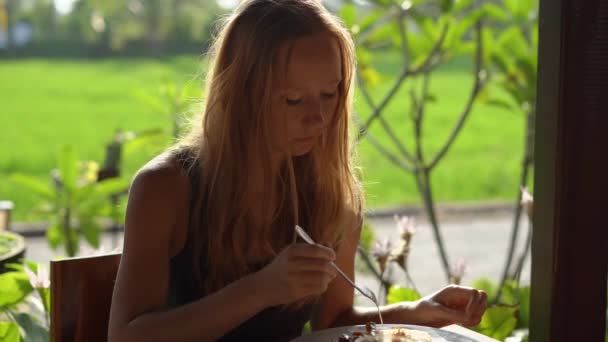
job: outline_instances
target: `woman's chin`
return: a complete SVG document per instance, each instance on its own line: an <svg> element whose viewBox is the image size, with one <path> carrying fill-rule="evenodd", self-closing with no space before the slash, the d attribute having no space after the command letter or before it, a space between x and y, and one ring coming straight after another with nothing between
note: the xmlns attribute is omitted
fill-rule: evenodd
<svg viewBox="0 0 608 342"><path fill-rule="evenodd" d="M313 147L312 146L308 148L304 148L292 149L291 154L293 157L297 157L306 155L310 153L312 151Z"/></svg>
<svg viewBox="0 0 608 342"><path fill-rule="evenodd" d="M291 148L291 155L295 157L305 155L311 152L314 147L315 143L314 139L313 141L304 143L297 143L292 145Z"/></svg>

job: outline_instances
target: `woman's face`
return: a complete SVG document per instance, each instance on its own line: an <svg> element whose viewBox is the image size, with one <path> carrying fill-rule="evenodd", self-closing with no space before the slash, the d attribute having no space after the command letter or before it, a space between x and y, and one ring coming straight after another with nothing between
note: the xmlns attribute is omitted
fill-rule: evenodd
<svg viewBox="0 0 608 342"><path fill-rule="evenodd" d="M298 39L291 44L287 44L279 50L278 59L282 65L278 64L278 74L274 82L271 119L272 131L272 144L274 149L292 156L298 156L306 154L311 151L314 145L319 142L321 135L325 133L335 113L341 95L339 89L342 78L341 54L337 41L327 33L320 33ZM287 74L282 74L285 69Z"/></svg>

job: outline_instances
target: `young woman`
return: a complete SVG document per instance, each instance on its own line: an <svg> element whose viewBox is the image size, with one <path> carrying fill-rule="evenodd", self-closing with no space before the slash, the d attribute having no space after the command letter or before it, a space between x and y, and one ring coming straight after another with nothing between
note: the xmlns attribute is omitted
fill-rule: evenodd
<svg viewBox="0 0 608 342"><path fill-rule="evenodd" d="M109 329L109 341L161 341L246 340L285 341L300 335L303 325L310 320L314 330L377 321L376 308L353 308L354 289L331 268L332 260L352 278L354 274L354 259L360 236L363 196L351 160L349 124L355 67L353 42L340 22L327 12L317 0L249 0L243 2L225 22L213 46L204 112L189 134L178 144L143 167L133 181L128 203L124 249L114 292ZM417 302L398 303L381 308L385 322L440 326L455 323L475 325L485 310L486 294L471 288L449 286ZM305 228L318 245L298 243L294 230L295 223Z"/></svg>

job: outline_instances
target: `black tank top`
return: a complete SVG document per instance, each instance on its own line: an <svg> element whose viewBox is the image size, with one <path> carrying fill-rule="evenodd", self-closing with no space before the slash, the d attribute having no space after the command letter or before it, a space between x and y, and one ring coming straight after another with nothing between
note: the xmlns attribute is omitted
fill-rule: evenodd
<svg viewBox="0 0 608 342"><path fill-rule="evenodd" d="M303 326L312 317L313 304L308 304L298 310L286 309L279 307L270 307L258 313L222 337L218 341L288 341L301 335ZM173 308L187 304L203 297L196 285L195 277L192 273L192 255L190 249L185 247L170 260L170 272L169 287L167 299L167 308ZM192 209L197 194L199 181L198 160L187 152L178 152L177 157L178 162L190 176L191 186L190 211ZM252 266L256 271L264 267L266 263ZM188 233L192 229L189 219ZM231 310L228 306L225 310ZM210 311L208 315L214 315Z"/></svg>

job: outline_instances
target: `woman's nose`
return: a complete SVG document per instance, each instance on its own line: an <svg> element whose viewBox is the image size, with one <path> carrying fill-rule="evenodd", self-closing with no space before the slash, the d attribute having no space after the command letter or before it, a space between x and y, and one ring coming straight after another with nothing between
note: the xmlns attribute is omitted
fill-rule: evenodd
<svg viewBox="0 0 608 342"><path fill-rule="evenodd" d="M324 110L321 101L311 101L306 113L305 120L307 124L315 125L319 125L324 126L326 118L324 116Z"/></svg>

